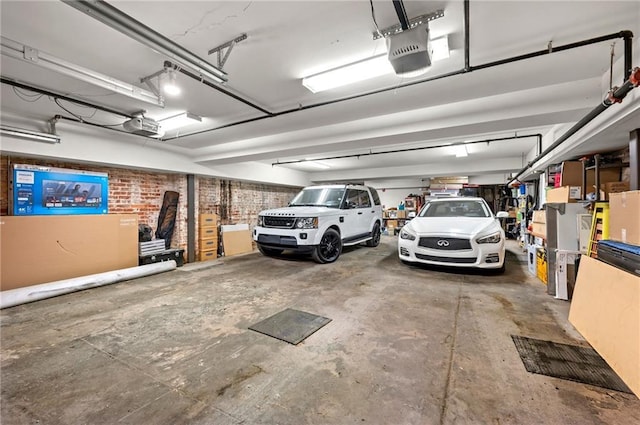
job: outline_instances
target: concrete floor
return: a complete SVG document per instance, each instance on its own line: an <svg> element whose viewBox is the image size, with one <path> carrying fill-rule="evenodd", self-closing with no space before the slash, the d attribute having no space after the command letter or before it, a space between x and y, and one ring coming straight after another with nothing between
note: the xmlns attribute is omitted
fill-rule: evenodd
<svg viewBox="0 0 640 425"><path fill-rule="evenodd" d="M640 424L640 402L636 396L526 372L511 339L512 334L573 344L586 344L567 321L569 303L546 296L545 287L527 272L518 247L511 242L506 275L468 274L405 266L396 258L395 238L384 236L379 248L349 247L335 264L319 265L302 258L272 259L256 253L204 264L194 263L168 273L88 290L1 311L1 423L8 424L410 424ZM332 318L332 322L296 346L247 330L248 326L289 307Z"/></svg>

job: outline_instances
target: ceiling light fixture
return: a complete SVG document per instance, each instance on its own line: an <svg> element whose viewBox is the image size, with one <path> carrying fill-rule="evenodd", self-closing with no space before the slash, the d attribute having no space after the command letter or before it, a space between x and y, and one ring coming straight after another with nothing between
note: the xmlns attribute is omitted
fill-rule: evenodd
<svg viewBox="0 0 640 425"><path fill-rule="evenodd" d="M181 89L176 83L176 71L172 69L168 69L166 73L166 79L162 87L164 93L170 96L177 96L181 94Z"/></svg>
<svg viewBox="0 0 640 425"><path fill-rule="evenodd" d="M393 68L387 59L386 54L382 54L338 67L309 76L302 79L302 83L306 88L315 93L351 84L387 74L393 73Z"/></svg>
<svg viewBox="0 0 640 425"><path fill-rule="evenodd" d="M311 75L302 79L302 85L314 93L336 88L377 77L384 75L394 74L394 69L385 53L334 68ZM430 45L432 53L432 61L443 59L449 57L448 36L444 36L432 41ZM406 78L411 77L411 75L402 75ZM419 74L425 73L422 70Z"/></svg>
<svg viewBox="0 0 640 425"><path fill-rule="evenodd" d="M200 57L171 40L104 1L98 0L61 0L66 4L120 32L162 54L170 58L182 67L190 70L209 80L220 83L225 83L228 79L227 74Z"/></svg>
<svg viewBox="0 0 640 425"><path fill-rule="evenodd" d="M322 169L327 169L331 168L330 166L325 163L313 160L306 160L308 161L304 164L311 166L315 168Z"/></svg>
<svg viewBox="0 0 640 425"><path fill-rule="evenodd" d="M433 62L449 58L450 56L450 52L448 40L448 35L444 35L430 40L431 54L431 58Z"/></svg>
<svg viewBox="0 0 640 425"><path fill-rule="evenodd" d="M198 123L202 123L202 118L194 114L188 112L184 112L177 115L163 119L159 120L158 121L164 131L169 131L189 126Z"/></svg>
<svg viewBox="0 0 640 425"><path fill-rule="evenodd" d="M25 139L54 144L57 144L61 142L60 136L54 134L46 133L42 133L15 127L6 126L2 125L0 128L0 133L5 135L12 136Z"/></svg>
<svg viewBox="0 0 640 425"><path fill-rule="evenodd" d="M163 100L154 93L86 68L71 63L33 48L14 41L3 36L1 39L2 54L13 57L74 78L123 95L139 100L161 106L165 106Z"/></svg>
<svg viewBox="0 0 640 425"><path fill-rule="evenodd" d="M454 147L455 151L455 156L458 157L467 157L468 155L467 145L458 145Z"/></svg>

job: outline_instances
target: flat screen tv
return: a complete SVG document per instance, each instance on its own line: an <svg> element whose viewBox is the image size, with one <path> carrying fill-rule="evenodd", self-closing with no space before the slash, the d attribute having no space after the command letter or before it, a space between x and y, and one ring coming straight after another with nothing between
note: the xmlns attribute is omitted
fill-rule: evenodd
<svg viewBox="0 0 640 425"><path fill-rule="evenodd" d="M11 184L12 194L10 198L12 202L11 209L13 215L66 215L89 214L106 214L108 210L108 175L104 173L20 164L13 164L11 171Z"/></svg>

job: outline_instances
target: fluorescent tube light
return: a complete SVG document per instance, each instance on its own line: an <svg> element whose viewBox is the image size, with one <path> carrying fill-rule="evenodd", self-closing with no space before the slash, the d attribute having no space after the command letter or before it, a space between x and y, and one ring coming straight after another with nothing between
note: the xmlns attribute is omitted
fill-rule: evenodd
<svg viewBox="0 0 640 425"><path fill-rule="evenodd" d="M170 96L178 96L181 92L181 88L177 85L176 80L176 71L172 69L167 71L166 79L163 85L163 92Z"/></svg>
<svg viewBox="0 0 640 425"><path fill-rule="evenodd" d="M76 65L28 46L22 44L2 36L1 40L2 54L16 58L51 70L126 96L157 105L164 106L163 100L151 92L89 69Z"/></svg>
<svg viewBox="0 0 640 425"><path fill-rule="evenodd" d="M305 164L315 168L323 169L327 169L331 168L330 166L324 163L318 161L312 160L305 160Z"/></svg>
<svg viewBox="0 0 640 425"><path fill-rule="evenodd" d="M385 53L338 67L309 76L302 79L302 84L313 93L324 91L381 76L389 74L395 74L394 70L388 59L387 53ZM445 35L430 41L432 52L432 62L448 58L449 56L448 35ZM422 74L426 70L422 70L414 75L404 75L403 78L408 78Z"/></svg>
<svg viewBox="0 0 640 425"><path fill-rule="evenodd" d="M160 120L158 120L161 126L162 130L169 131L181 128L198 123L202 122L202 118L194 114L188 112L184 112L174 116Z"/></svg>
<svg viewBox="0 0 640 425"><path fill-rule="evenodd" d="M228 78L226 73L173 41L102 0L61 0L66 4L139 42L172 59L182 67L187 68L207 79L220 83L226 82Z"/></svg>
<svg viewBox="0 0 640 425"><path fill-rule="evenodd" d="M467 147L464 145L458 145L454 147L455 151L455 156L458 157L467 157L468 155Z"/></svg>
<svg viewBox="0 0 640 425"><path fill-rule="evenodd" d="M4 126L0 126L0 133L5 135L17 137L25 139L54 144L60 143L61 139L58 135L46 133L42 133L3 125Z"/></svg>
<svg viewBox="0 0 640 425"><path fill-rule="evenodd" d="M305 87L314 93L331 89L380 76L394 73L393 68L387 59L387 54L383 54L339 67L303 78L302 83Z"/></svg>
<svg viewBox="0 0 640 425"><path fill-rule="evenodd" d="M432 61L436 61L446 59L450 57L450 53L448 39L448 35L445 35L431 40Z"/></svg>

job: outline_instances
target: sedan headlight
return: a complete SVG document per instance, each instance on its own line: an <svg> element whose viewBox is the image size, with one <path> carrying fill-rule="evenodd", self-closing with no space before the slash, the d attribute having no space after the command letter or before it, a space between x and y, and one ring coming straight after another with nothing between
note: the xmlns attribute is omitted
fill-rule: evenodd
<svg viewBox="0 0 640 425"><path fill-rule="evenodd" d="M494 243L499 243L501 240L501 232L498 232L476 239L477 244Z"/></svg>
<svg viewBox="0 0 640 425"><path fill-rule="evenodd" d="M264 217L262 216L258 216L257 226L263 227L264 223Z"/></svg>
<svg viewBox="0 0 640 425"><path fill-rule="evenodd" d="M308 217L304 218L297 218L295 227L298 229L313 229L318 228L318 218L316 217Z"/></svg>
<svg viewBox="0 0 640 425"><path fill-rule="evenodd" d="M400 238L403 239L413 241L416 239L416 235L410 232L404 228L402 228L400 232Z"/></svg>

